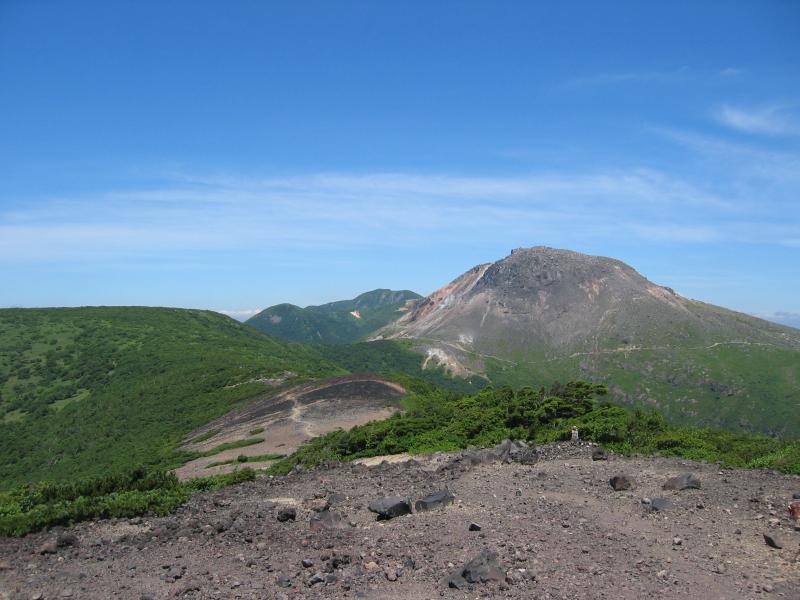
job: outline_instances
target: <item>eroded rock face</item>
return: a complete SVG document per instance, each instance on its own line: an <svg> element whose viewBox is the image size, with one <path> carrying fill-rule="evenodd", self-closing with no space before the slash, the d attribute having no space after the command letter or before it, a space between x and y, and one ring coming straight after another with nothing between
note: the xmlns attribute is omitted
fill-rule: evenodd
<svg viewBox="0 0 800 600"><path fill-rule="evenodd" d="M701 489L701 483L699 479L691 473L685 473L669 479L662 486L664 490L672 490L679 491L687 489Z"/></svg>

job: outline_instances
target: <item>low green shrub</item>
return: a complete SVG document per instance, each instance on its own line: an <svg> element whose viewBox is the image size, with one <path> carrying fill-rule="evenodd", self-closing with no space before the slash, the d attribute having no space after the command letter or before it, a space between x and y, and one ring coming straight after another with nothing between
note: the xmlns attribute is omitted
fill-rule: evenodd
<svg viewBox="0 0 800 600"><path fill-rule="evenodd" d="M336 431L307 442L293 454L274 465L269 471L278 474L287 472L298 464L313 466L327 460L347 461L359 458L404 452L419 453L456 450L471 445L482 447L493 445L505 438L522 438L541 444L570 439L572 426L578 427L582 439L602 444L617 452L676 456L701 461L718 462L726 466L770 468L784 472L800 474L800 441L781 440L757 435L671 425L660 414L640 409L628 409L601 401L606 392L605 386L577 381L538 389L487 388L474 395L458 396L433 388L421 389L404 400L406 412L382 421L370 423L347 431Z"/></svg>
<svg viewBox="0 0 800 600"><path fill-rule="evenodd" d="M190 498L193 493L211 490L254 479L256 473L251 469L243 469L229 474L195 479L181 484L172 472L149 472L144 469L135 469L127 473L63 484L44 483L21 486L0 495L0 535L18 536L57 525L65 526L89 519L131 517L148 513L162 515L170 513Z"/></svg>

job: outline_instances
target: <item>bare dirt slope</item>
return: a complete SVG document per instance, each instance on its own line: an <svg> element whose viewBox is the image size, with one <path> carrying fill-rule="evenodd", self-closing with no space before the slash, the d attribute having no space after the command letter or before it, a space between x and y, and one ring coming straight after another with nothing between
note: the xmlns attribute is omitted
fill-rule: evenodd
<svg viewBox="0 0 800 600"><path fill-rule="evenodd" d="M400 385L373 375L350 375L297 386L254 402L233 411L191 433L182 449L189 451L206 452L222 444L257 438L264 439L259 443L228 450L191 461L176 471L181 479L219 474L234 470L239 465L229 464L209 467L210 463L232 461L241 455L252 456L291 454L303 441L340 428L346 429L372 421L386 418L399 410L398 400L407 393ZM260 468L268 466L273 461L248 462L249 467ZM203 441L191 442L199 438Z"/></svg>
<svg viewBox="0 0 800 600"><path fill-rule="evenodd" d="M38 548L56 536L54 532L0 540L0 598L164 599L168 598L219 599L357 598L419 600L437 598L595 599L700 598L705 600L772 597L800 599L800 534L789 519L786 504L800 489L800 478L760 471L731 470L673 459L612 457L607 461L591 461L591 447L562 445L542 447L537 465L483 461L473 465L465 454L437 455L421 460L376 466L348 465L256 481L196 497L174 516L82 524L73 529L78 541L51 554L40 554ZM397 495L415 500L445 486L453 492L456 501L446 507L378 522L366 506L376 498ZM448 579L484 549L496 553L501 580L449 588ZM663 490L665 480L685 472L696 474L702 489ZM622 473L634 478L632 490L614 492L608 479ZM289 506L296 510L296 520L278 521L277 516ZM659 512L650 509L659 497L670 503ZM771 548L765 542L765 532L783 547ZM471 522L480 525L480 531L470 531ZM322 514L321 526L310 524Z"/></svg>

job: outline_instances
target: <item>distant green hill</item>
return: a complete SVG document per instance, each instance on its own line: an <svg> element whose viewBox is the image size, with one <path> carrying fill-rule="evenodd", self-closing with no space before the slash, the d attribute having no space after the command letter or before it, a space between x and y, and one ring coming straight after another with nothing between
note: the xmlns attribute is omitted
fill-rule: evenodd
<svg viewBox="0 0 800 600"><path fill-rule="evenodd" d="M291 371L304 378L346 373L312 348L272 338L222 315L206 311L157 308L98 308L66 309L0 309L0 489L25 481L61 480L75 476L96 476L142 464L166 466L174 459L173 451L186 433L231 409L238 403L270 387L263 380Z"/></svg>
<svg viewBox="0 0 800 600"><path fill-rule="evenodd" d="M377 289L360 295L354 299L334 302L318 306L311 306L304 308L289 304L279 304L266 309L245 322L259 330L288 340L313 344L345 344L361 340L402 315L406 308L406 301L421 298L418 294L407 290L399 291Z"/></svg>

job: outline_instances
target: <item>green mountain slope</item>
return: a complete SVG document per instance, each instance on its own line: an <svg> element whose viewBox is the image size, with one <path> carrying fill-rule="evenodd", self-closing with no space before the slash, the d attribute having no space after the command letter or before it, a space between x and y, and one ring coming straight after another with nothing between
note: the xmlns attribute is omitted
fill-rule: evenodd
<svg viewBox="0 0 800 600"><path fill-rule="evenodd" d="M0 487L7 488L19 482L102 475L140 464L164 466L174 459L174 450L185 434L269 387L264 380L291 371L302 377L345 373L312 348L272 338L220 314L207 311L129 307L123 308L29 309L0 309Z"/></svg>
<svg viewBox="0 0 800 600"><path fill-rule="evenodd" d="M408 301L420 298L418 294L407 290L397 291L379 289L362 294L351 300L338 301L318 306L311 306L304 308L289 304L281 304L265 309L250 319L246 323L266 333L293 341L314 344L343 344L357 341L367 337L380 328L402 315Z"/></svg>

